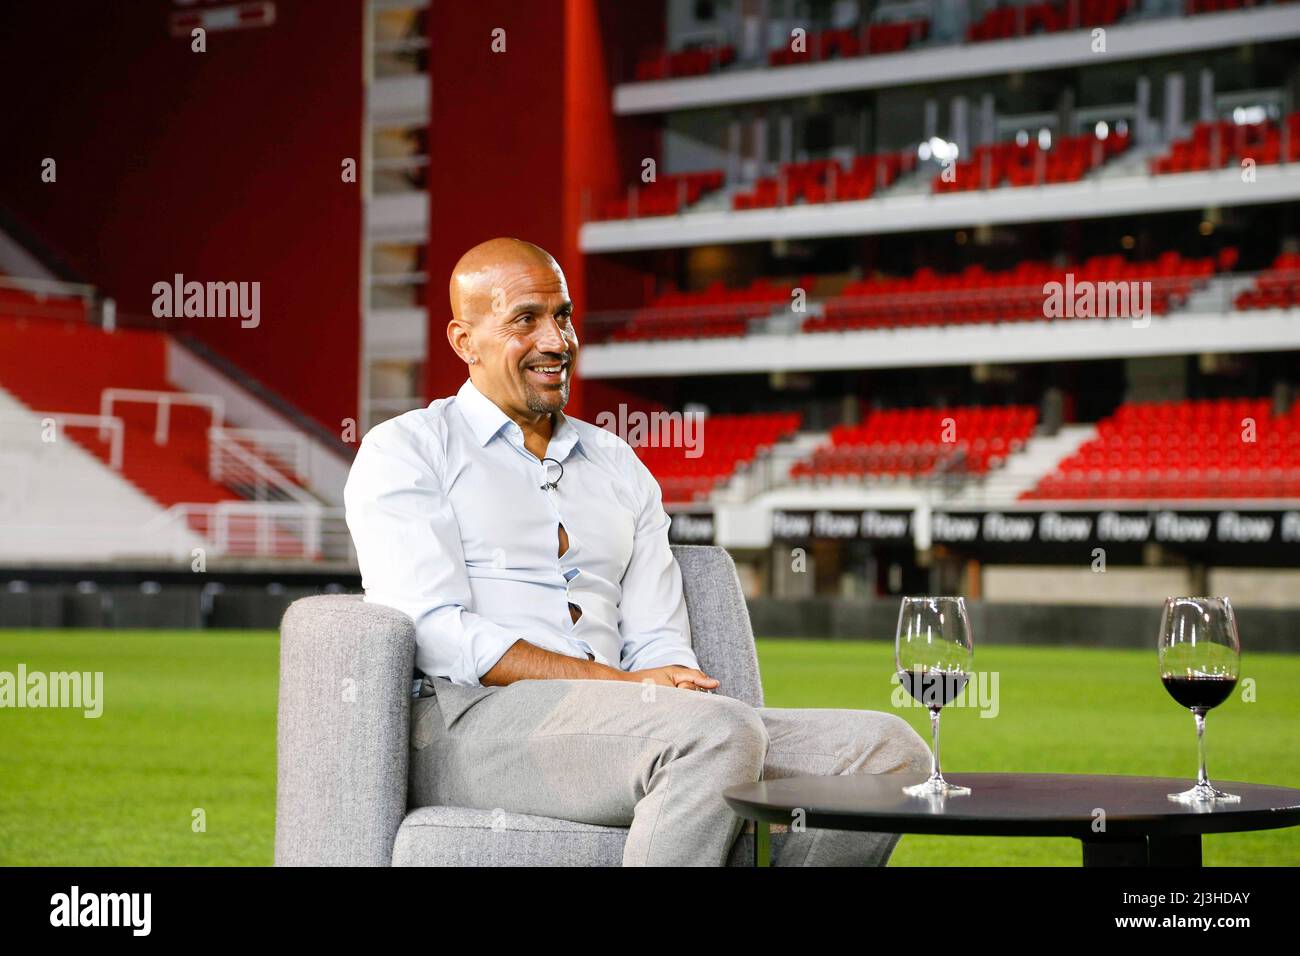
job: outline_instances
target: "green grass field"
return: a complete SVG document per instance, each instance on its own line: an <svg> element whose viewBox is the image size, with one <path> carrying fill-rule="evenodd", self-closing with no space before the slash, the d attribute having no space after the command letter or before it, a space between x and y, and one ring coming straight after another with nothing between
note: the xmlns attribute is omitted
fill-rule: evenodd
<svg viewBox="0 0 1300 956"><path fill-rule="evenodd" d="M270 865L273 851L278 636L273 632L0 631L0 671L15 672L20 661L31 671L104 671L104 716L86 720L79 711L0 709L0 865ZM1000 673L999 714L990 720L973 708L951 708L943 719L944 771L1086 772L1194 777L1194 721L1169 698L1156 677L1154 652L991 646L977 650L977 670ZM1212 778L1300 786L1300 655L1246 654L1242 674L1255 680L1257 701L1232 698L1208 718L1209 766ZM768 706L891 709L892 646L882 643L765 640L758 643ZM1079 843L1070 839L953 838L905 835L890 865L1079 865ZM1300 865L1300 828L1204 837L1205 865ZM899 711L928 739L928 717L919 707ZM206 816L202 833L191 826L196 808Z"/></svg>

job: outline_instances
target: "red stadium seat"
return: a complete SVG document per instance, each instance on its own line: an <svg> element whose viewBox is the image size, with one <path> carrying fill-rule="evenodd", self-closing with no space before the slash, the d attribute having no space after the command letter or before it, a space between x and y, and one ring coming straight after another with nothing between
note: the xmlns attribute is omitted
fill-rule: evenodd
<svg viewBox="0 0 1300 956"><path fill-rule="evenodd" d="M1031 406L953 408L914 408L873 412L861 425L832 427L828 441L814 450L810 457L799 463L790 474L797 480L822 477L859 478L866 476L908 478L929 474L939 468L977 477L1002 466L1007 455L1020 450L1037 425L1037 411Z"/></svg>
<svg viewBox="0 0 1300 956"><path fill-rule="evenodd" d="M1266 399L1219 399L1160 403L1126 403L1097 425L1098 436L1059 463L1056 473L1047 476L1020 497L1027 499L1145 499L1268 498L1285 496L1286 489L1300 478L1300 404L1288 414L1274 416ZM1099 481L1103 475L1124 476Z"/></svg>
<svg viewBox="0 0 1300 956"><path fill-rule="evenodd" d="M740 469L747 466L773 445L787 438L799 429L801 417L798 413L756 413L752 414L718 414L705 417L696 433L701 439L698 447L702 454L689 458L686 448L657 444L651 441L634 446L638 456L655 476L663 492L663 500L668 503L688 503L704 499L717 487L727 481Z"/></svg>
<svg viewBox="0 0 1300 956"><path fill-rule="evenodd" d="M601 204L599 218L608 219L675 215L694 204L706 195L722 187L724 175L720 169L676 174L660 174L654 182L636 184L632 194L610 199Z"/></svg>

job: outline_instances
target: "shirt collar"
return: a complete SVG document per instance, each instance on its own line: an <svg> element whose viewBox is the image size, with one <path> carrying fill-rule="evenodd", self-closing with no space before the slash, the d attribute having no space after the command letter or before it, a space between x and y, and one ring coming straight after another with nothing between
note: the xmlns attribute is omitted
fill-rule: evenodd
<svg viewBox="0 0 1300 956"><path fill-rule="evenodd" d="M564 461L573 450L587 457L577 429L562 411L555 413L555 425L548 449L557 460Z"/></svg>
<svg viewBox="0 0 1300 956"><path fill-rule="evenodd" d="M457 405L480 446L484 446L505 426L511 422L510 418L493 402L485 396L475 387L470 379L467 379L457 392Z"/></svg>
<svg viewBox="0 0 1300 956"><path fill-rule="evenodd" d="M457 405L481 447L485 445L505 427L514 423L503 410L487 397L467 378L457 393ZM563 412L557 412L552 436L548 448L558 460L563 461L574 448L583 451L578 431Z"/></svg>

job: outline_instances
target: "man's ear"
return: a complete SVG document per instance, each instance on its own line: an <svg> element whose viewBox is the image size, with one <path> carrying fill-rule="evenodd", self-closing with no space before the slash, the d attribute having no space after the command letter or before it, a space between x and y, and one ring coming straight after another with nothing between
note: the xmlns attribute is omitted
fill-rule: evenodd
<svg viewBox="0 0 1300 956"><path fill-rule="evenodd" d="M470 331L467 324L457 319L453 319L448 322L446 333L448 341L452 348L462 359L468 363L471 355L470 342Z"/></svg>

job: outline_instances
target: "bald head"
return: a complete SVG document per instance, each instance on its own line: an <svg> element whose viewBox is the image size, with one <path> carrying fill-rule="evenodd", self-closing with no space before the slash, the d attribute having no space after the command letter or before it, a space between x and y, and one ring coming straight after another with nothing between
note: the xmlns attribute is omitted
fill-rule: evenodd
<svg viewBox="0 0 1300 956"><path fill-rule="evenodd" d="M473 247L458 260L448 285L452 317L447 326L448 343L467 364L473 385L523 426L549 420L567 401L579 344L572 320L573 307L563 272L552 256L532 243L513 238L495 238Z"/></svg>
<svg viewBox="0 0 1300 956"><path fill-rule="evenodd" d="M453 319L472 323L491 312L504 310L503 293L516 283L521 276L539 271L553 274L563 286L564 279L562 270L551 255L533 243L509 237L499 237L478 244L464 254L453 269L449 286L449 296Z"/></svg>

